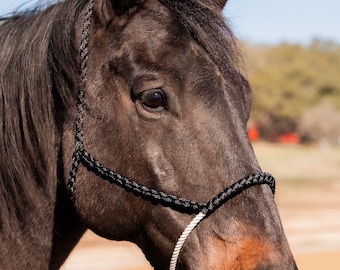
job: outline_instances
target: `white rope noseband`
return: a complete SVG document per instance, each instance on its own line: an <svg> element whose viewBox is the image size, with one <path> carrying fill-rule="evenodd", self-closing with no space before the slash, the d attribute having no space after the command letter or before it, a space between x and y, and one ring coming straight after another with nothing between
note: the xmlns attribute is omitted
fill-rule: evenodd
<svg viewBox="0 0 340 270"><path fill-rule="evenodd" d="M179 238L176 244L171 258L169 270L175 270L180 252L186 240L189 235L193 230L203 219L206 215L205 213L201 212L200 213L196 215L193 219L188 225L182 233Z"/></svg>

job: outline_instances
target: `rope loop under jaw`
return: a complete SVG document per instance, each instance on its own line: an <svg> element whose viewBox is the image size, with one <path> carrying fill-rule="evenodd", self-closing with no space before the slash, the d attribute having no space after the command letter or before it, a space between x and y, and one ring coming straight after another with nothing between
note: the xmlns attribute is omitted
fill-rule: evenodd
<svg viewBox="0 0 340 270"><path fill-rule="evenodd" d="M206 204L203 208L192 220L187 226L182 233L177 241L172 254L170 262L169 270L175 270L180 253L183 246L186 240L189 235L195 228L200 222L222 205L232 198L246 189L252 186L260 184L268 184L272 190L273 196L275 193L275 180L270 174L261 172L241 179L216 196Z"/></svg>
<svg viewBox="0 0 340 270"><path fill-rule="evenodd" d="M205 218L206 214L202 212L199 212L188 225L182 233L179 238L174 248L172 256L170 262L169 270L175 270L180 252L186 240L189 235L201 221Z"/></svg>

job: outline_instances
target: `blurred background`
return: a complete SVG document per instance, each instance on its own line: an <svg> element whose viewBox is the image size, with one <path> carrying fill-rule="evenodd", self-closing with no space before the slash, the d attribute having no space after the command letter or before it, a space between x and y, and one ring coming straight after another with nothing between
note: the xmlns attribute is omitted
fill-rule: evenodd
<svg viewBox="0 0 340 270"><path fill-rule="evenodd" d="M276 199L286 233L300 270L328 269L340 269L340 30L340 2L335 0L313 1L302 0L270 1L230 0L223 12L238 38L245 57L244 61L246 73L254 92L254 102L248 129L255 151L264 171L270 172L277 178L277 190ZM76 248L62 269L151 269L138 248L128 243L121 243L104 240L88 232ZM33 6L38 2L43 5L51 1L12 0L0 2L0 17L18 9L23 10Z"/></svg>
<svg viewBox="0 0 340 270"><path fill-rule="evenodd" d="M339 14L340 2L334 0L316 1L301 0L297 1L289 0L280 2L265 0L260 1L230 0L224 11L240 41L245 57L246 72L254 93L254 100L251 118L248 125L248 132L263 170L271 172L276 177L278 185L276 199L286 233L298 265L301 270L332 269L340 269L340 30L340 18Z"/></svg>

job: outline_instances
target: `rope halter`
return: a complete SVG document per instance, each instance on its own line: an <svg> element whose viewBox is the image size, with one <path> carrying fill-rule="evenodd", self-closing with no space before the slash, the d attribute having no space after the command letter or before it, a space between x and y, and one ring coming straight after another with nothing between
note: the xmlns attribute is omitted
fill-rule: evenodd
<svg viewBox="0 0 340 270"><path fill-rule="evenodd" d="M204 219L225 203L246 189L252 186L266 184L271 188L273 195L275 192L275 179L269 173L261 172L256 173L241 179L228 187L205 204L186 199L141 185L109 169L103 165L84 149L84 142L83 144L84 133L83 129L85 106L85 94L87 65L90 27L93 10L94 0L90 0L87 5L84 19L80 49L80 82L77 99L78 98L77 106L78 112L76 122L75 144L70 171L67 184L71 199L74 203L75 197L75 186L76 176L80 163L90 171L94 173L104 180L124 188L127 192L131 192L137 196L139 196L146 200L171 208L177 211L189 214L197 214L183 232L176 243L170 262L170 270L175 270L180 252L187 238L192 230Z"/></svg>

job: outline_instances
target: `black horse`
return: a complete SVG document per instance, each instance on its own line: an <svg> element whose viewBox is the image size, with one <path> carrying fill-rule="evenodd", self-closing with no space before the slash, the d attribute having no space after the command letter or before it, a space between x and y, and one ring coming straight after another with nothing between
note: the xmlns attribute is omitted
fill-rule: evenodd
<svg viewBox="0 0 340 270"><path fill-rule="evenodd" d="M58 269L87 228L106 238L131 241L139 245L153 266L158 269L219 269L297 269L282 228L273 197L274 183L270 175L262 173L247 136L246 123L249 116L252 97L250 87L240 72L240 59L235 40L221 13L225 0L67 0L42 10L16 15L6 19L0 27L0 269Z"/></svg>

